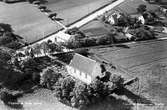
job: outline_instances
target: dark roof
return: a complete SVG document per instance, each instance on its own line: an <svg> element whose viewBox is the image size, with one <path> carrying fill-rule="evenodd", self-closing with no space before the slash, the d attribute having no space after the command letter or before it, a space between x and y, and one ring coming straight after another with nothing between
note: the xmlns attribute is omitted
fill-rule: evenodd
<svg viewBox="0 0 167 110"><path fill-rule="evenodd" d="M71 61L69 66L72 66L74 68L78 69L78 70L91 75L92 77L92 73L95 68L95 67L98 63L96 61L89 58L76 53Z"/></svg>

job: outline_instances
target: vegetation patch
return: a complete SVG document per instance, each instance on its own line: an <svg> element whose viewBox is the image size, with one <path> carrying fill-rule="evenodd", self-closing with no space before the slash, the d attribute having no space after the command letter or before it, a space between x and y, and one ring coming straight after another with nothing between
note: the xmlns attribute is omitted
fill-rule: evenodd
<svg viewBox="0 0 167 110"><path fill-rule="evenodd" d="M0 46L4 46L12 49L16 49L14 50L18 49L24 45L24 43L23 45L20 41L22 38L19 36L15 34L14 35L14 31L11 26L11 25L3 23L0 23Z"/></svg>
<svg viewBox="0 0 167 110"><path fill-rule="evenodd" d="M68 104L66 105L72 106L78 108L82 108L91 104L96 103L101 100L113 93L116 88L120 88L124 86L123 85L124 79L120 76L114 74L110 74L112 75L106 80L105 81L106 77L100 78L98 77L89 85L86 84L77 79L74 78L67 73L64 69L60 69L55 71L54 67L50 68L48 68L41 73L41 85L44 85L42 86L53 90L54 94L57 98L57 99L63 103ZM61 68L65 68L62 66L58 67ZM58 68L57 65L56 68Z"/></svg>

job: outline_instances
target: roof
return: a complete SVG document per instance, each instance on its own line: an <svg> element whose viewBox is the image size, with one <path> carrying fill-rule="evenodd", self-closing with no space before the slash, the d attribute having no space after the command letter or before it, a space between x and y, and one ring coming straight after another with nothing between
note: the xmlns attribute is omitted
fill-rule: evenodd
<svg viewBox="0 0 167 110"><path fill-rule="evenodd" d="M83 72L91 75L92 77L92 72L93 72L95 68L98 63L96 61L81 55L76 53L71 61L69 66L70 66L79 70Z"/></svg>

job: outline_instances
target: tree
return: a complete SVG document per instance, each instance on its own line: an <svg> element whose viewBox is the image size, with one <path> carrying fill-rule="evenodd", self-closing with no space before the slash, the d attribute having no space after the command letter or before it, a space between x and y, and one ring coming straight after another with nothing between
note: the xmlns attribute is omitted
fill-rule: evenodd
<svg viewBox="0 0 167 110"><path fill-rule="evenodd" d="M15 41L11 41L11 42L6 44L5 46L7 47L15 50L18 49L22 46L19 42Z"/></svg>
<svg viewBox="0 0 167 110"><path fill-rule="evenodd" d="M62 52L62 47L61 47L58 45L54 43L49 43L48 45L50 49L50 52L56 52L54 51L61 52Z"/></svg>
<svg viewBox="0 0 167 110"><path fill-rule="evenodd" d="M96 39L94 38L87 38L83 40L82 45L86 47L93 46L97 45L96 44Z"/></svg>
<svg viewBox="0 0 167 110"><path fill-rule="evenodd" d="M142 14L147 10L147 6L143 4L142 4L138 6L137 9L138 13Z"/></svg>
<svg viewBox="0 0 167 110"><path fill-rule="evenodd" d="M57 82L60 77L61 77L63 76L59 73L56 73L52 68L48 68L44 70L43 71L40 75L41 75L40 84L45 87L51 89L53 88L53 85Z"/></svg>
<svg viewBox="0 0 167 110"><path fill-rule="evenodd" d="M14 39L8 34L9 35L3 34L2 38L1 36L0 39L0 45L5 45L13 41Z"/></svg>
<svg viewBox="0 0 167 110"><path fill-rule="evenodd" d="M55 83L53 87L54 89L54 96L56 96L60 102L62 99L62 90L61 85L63 81L63 77L60 77L56 83Z"/></svg>
<svg viewBox="0 0 167 110"><path fill-rule="evenodd" d="M0 47L0 59L7 63L7 62L11 60L12 57L15 53L15 51L9 48L5 47ZM1 66L2 66L2 65L1 64Z"/></svg>
<svg viewBox="0 0 167 110"><path fill-rule="evenodd" d="M71 101L71 105L75 107L79 107L79 108L84 106L90 104L90 101L88 97L90 96L88 96L89 94L87 89L87 85L79 81L76 83L75 82L75 86L71 94L72 94L71 97L72 95Z"/></svg>
<svg viewBox="0 0 167 110"><path fill-rule="evenodd" d="M109 34L108 35L100 37L101 38L97 38L96 43L98 45L105 45L110 44L114 42L113 37L113 35Z"/></svg>
<svg viewBox="0 0 167 110"><path fill-rule="evenodd" d="M0 23L0 28L1 26L4 30L4 32L13 32L13 30L10 24Z"/></svg>
<svg viewBox="0 0 167 110"><path fill-rule="evenodd" d="M147 27L141 27L135 30L135 35L133 36L135 36L134 40L146 40L155 38L155 35L153 31Z"/></svg>
<svg viewBox="0 0 167 110"><path fill-rule="evenodd" d="M65 45L66 47L71 49L80 48L81 46L81 42L78 40L74 40L67 42Z"/></svg>
<svg viewBox="0 0 167 110"><path fill-rule="evenodd" d="M62 92L62 97L68 100L70 100L70 93L73 89L75 84L75 81L69 76L67 77L65 77L62 82L61 86Z"/></svg>
<svg viewBox="0 0 167 110"><path fill-rule="evenodd" d="M101 81L99 77L95 78L95 79L90 85L91 89L92 88L94 96L99 99L102 95L103 93L103 89L104 85L102 81Z"/></svg>

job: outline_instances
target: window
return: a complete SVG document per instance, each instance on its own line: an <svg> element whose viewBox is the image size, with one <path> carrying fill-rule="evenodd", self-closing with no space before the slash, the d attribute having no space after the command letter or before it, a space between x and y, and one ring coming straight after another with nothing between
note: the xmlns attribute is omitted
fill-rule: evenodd
<svg viewBox="0 0 167 110"><path fill-rule="evenodd" d="M75 75L76 77L80 77L80 73L81 75L80 71L76 69L75 72L76 70L75 74L76 73Z"/></svg>

